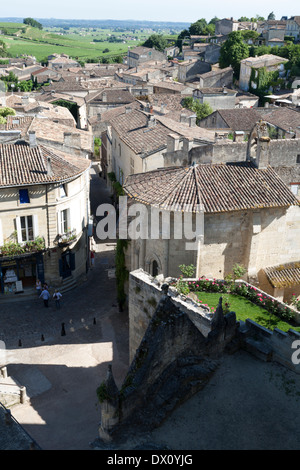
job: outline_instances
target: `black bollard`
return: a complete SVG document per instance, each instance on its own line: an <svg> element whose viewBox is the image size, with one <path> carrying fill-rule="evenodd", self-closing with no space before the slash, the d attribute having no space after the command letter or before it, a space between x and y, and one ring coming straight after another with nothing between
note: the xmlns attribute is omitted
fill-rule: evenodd
<svg viewBox="0 0 300 470"><path fill-rule="evenodd" d="M93 323L95 326L96 322L96 318L94 318Z"/></svg>
<svg viewBox="0 0 300 470"><path fill-rule="evenodd" d="M61 336L65 336L66 334L64 325L66 324L62 323L61 334Z"/></svg>
<svg viewBox="0 0 300 470"><path fill-rule="evenodd" d="M20 338L18 344L20 348L22 345L21 339Z"/></svg>
<svg viewBox="0 0 300 470"><path fill-rule="evenodd" d="M43 333L41 336L41 341L44 341L45 339Z"/></svg>

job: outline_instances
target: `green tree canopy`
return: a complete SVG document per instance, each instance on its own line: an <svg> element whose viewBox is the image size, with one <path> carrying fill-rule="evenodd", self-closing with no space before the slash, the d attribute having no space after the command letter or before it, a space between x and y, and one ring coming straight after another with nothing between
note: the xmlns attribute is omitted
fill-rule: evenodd
<svg viewBox="0 0 300 470"><path fill-rule="evenodd" d="M208 103L201 103L196 99L192 97L185 97L182 103L183 107L184 107L196 113L197 119L197 123L202 119L209 115L213 112L213 110Z"/></svg>
<svg viewBox="0 0 300 470"><path fill-rule="evenodd" d="M208 25L207 21L203 18L190 25L189 30L190 35L203 35L214 34L215 30L215 23L211 21Z"/></svg>
<svg viewBox="0 0 300 470"><path fill-rule="evenodd" d="M275 20L275 16L274 12L272 12L268 15L267 19L270 20Z"/></svg>
<svg viewBox="0 0 300 470"><path fill-rule="evenodd" d="M39 29L42 30L43 28L42 24L30 17L23 19L23 24L26 24Z"/></svg>
<svg viewBox="0 0 300 470"><path fill-rule="evenodd" d="M7 107L1 107L0 110L0 124L5 124L6 122L6 117L9 115L15 115L16 113L14 109Z"/></svg>
<svg viewBox="0 0 300 470"><path fill-rule="evenodd" d="M0 40L0 57L7 57L7 52L6 43L4 41Z"/></svg>
<svg viewBox="0 0 300 470"><path fill-rule="evenodd" d="M168 45L166 38L162 35L157 34L153 34L144 42L143 46L145 47L154 48L159 51L162 53L167 46L167 43Z"/></svg>
<svg viewBox="0 0 300 470"><path fill-rule="evenodd" d="M248 57L249 57L249 48L247 44L245 44L243 36L240 31L234 31L229 34L228 38L221 47L220 54L219 63L221 68L227 67L231 65L233 69L235 77L238 78L239 76L240 65L240 61Z"/></svg>

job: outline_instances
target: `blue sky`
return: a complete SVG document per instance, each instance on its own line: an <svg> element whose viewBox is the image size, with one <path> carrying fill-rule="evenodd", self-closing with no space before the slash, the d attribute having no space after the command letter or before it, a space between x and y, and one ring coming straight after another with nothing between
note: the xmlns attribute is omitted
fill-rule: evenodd
<svg viewBox="0 0 300 470"><path fill-rule="evenodd" d="M97 0L52 0L48 1L34 0L14 0L10 2L1 0L0 17L20 17L72 19L112 19L121 20L125 19L184 22L192 23L201 18L209 20L215 16L220 18L229 17L236 19L242 16L256 16L256 14L266 17L273 11L277 19L286 16L300 15L300 5L299 0L289 0L285 2L281 0L253 0L249 2L226 0L211 0L207 1L195 0L151 0L147 1L135 0L113 0L109 1Z"/></svg>

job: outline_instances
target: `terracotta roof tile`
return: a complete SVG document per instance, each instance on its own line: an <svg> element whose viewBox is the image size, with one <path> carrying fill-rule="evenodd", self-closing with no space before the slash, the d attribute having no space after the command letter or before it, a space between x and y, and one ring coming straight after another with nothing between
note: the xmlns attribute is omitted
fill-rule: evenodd
<svg viewBox="0 0 300 470"><path fill-rule="evenodd" d="M90 164L89 160L81 158L77 158L67 154L41 146L31 147L25 144L14 145L8 144L2 144L0 147L0 187L20 186L32 184L42 184L71 179L82 173L89 168ZM50 175L47 172L47 160L49 156L51 159L51 167L52 171Z"/></svg>
<svg viewBox="0 0 300 470"><path fill-rule="evenodd" d="M273 287L278 288L291 287L300 284L300 261L296 262L293 262L271 267L265 268L264 270L267 277L269 281Z"/></svg>
<svg viewBox="0 0 300 470"><path fill-rule="evenodd" d="M263 170L256 168L253 164L246 162L240 163L216 164L202 164L185 168L181 167L164 168L145 173L128 176L125 182L124 189L129 196L143 203L171 210L182 209L186 204L190 204L190 210L196 213L198 204L203 204L205 213L232 212L230 211L278 207L287 207L291 205L300 205L299 202L271 167Z"/></svg>

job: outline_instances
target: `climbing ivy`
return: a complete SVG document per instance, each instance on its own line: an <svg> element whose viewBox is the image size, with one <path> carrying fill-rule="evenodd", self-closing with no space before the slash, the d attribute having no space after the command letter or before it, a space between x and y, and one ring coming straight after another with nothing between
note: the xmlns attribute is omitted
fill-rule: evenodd
<svg viewBox="0 0 300 470"><path fill-rule="evenodd" d="M258 69L252 68L250 78L250 84L249 91L254 94L258 96L263 103L264 97L269 91L270 87L274 87L282 84L279 78L279 70L273 71L268 71L265 66Z"/></svg>
<svg viewBox="0 0 300 470"><path fill-rule="evenodd" d="M128 278L128 271L126 267L125 258L125 251L128 246L128 240L118 239L116 245L115 261L116 271L117 293L117 298L119 306L120 311L122 311L126 301L125 283Z"/></svg>

